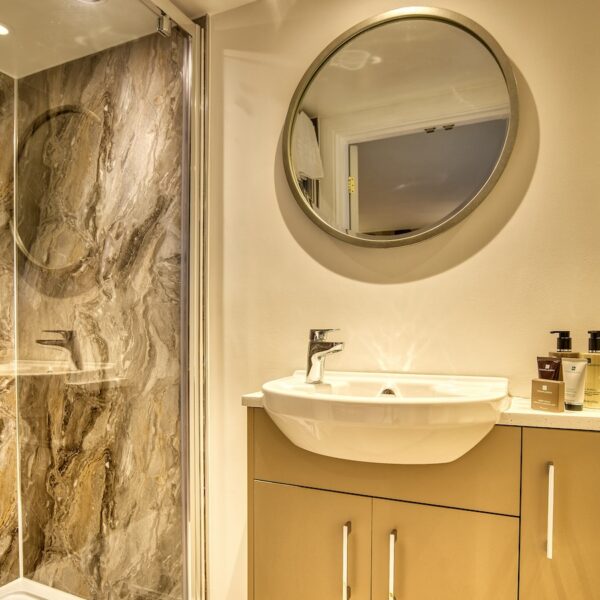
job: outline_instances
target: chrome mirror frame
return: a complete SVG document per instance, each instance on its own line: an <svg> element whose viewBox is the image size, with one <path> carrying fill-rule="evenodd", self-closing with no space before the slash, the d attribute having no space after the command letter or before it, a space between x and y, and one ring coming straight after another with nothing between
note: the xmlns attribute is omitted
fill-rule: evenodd
<svg viewBox="0 0 600 600"><path fill-rule="evenodd" d="M361 22L338 37L321 52L303 76L294 93L286 117L283 133L283 159L286 178L296 200L307 216L322 229L331 235L345 242L364 247L387 248L417 243L439 234L455 225L469 215L481 203L494 187L505 168L515 143L518 126L518 97L516 81L510 60L497 42L486 30L470 19L450 10L428 7L407 7L389 11ZM314 78L327 61L344 45L362 33L388 23L411 19L427 19L447 23L463 30L477 39L489 50L502 72L507 88L510 110L507 132L502 150L493 170L484 184L474 196L444 218L429 227L398 235L368 235L357 233L346 233L333 227L316 212L308 202L297 180L292 161L292 133L302 100Z"/></svg>

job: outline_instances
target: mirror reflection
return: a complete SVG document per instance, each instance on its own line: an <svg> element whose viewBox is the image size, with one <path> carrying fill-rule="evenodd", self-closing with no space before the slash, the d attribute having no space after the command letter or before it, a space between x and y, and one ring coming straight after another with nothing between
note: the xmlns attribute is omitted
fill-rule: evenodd
<svg viewBox="0 0 600 600"><path fill-rule="evenodd" d="M511 121L511 96L504 73L496 58L480 38L456 23L428 18L405 18L381 23L353 37L327 58L303 91L295 110L290 133L288 175L310 217L347 240L378 240L418 241L423 233L440 230L466 207L492 184L492 174L499 175L500 159L506 147Z"/></svg>
<svg viewBox="0 0 600 600"><path fill-rule="evenodd" d="M15 238L20 249L33 264L52 270L76 268L93 249L95 241L85 222L89 218L88 207L93 206L98 194L99 164L91 158L101 152L102 121L94 112L72 105L66 105L42 113L23 134L19 146L17 166L18 186L18 201L15 206L16 222Z"/></svg>

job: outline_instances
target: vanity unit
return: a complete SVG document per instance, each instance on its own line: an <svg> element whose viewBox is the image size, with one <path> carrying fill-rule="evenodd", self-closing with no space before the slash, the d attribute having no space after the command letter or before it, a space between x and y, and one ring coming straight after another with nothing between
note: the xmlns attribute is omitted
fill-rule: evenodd
<svg viewBox="0 0 600 600"><path fill-rule="evenodd" d="M600 598L600 518L597 513L597 499L600 494L600 431L567 430L500 424L473 449L453 463L426 465L392 465L343 460L320 455L298 448L285 437L262 408L249 408L249 512L250 600L285 598L289 600L372 599L516 600L594 600ZM535 417L517 403L500 421L531 422ZM582 426L600 430L600 416L580 416ZM565 426L559 417L540 415L552 428Z"/></svg>
<svg viewBox="0 0 600 600"><path fill-rule="evenodd" d="M597 506L600 495L600 414L555 415L534 413L515 398L509 408L507 379L500 378L332 373L323 378L323 358L344 345L324 339L328 330L312 330L307 371L264 385L262 393L244 397L249 417L249 599L264 600L600 600L600 519ZM283 131L283 163L290 190L306 215L325 232L349 244L378 249L421 243L462 221L488 197L506 167L515 141L519 117L517 86L510 59L490 33L466 17L444 9L409 6L380 15L356 25L329 44L306 71L291 100Z"/></svg>

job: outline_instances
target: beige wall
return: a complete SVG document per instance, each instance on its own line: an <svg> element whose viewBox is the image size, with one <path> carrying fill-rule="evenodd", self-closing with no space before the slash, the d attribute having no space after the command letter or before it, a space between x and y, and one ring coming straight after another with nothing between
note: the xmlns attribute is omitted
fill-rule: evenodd
<svg viewBox="0 0 600 600"><path fill-rule="evenodd" d="M504 375L510 377L512 394L528 395L528 381L535 373L535 356L551 348L550 328L572 328L577 346L583 347L587 328L600 328L600 110L600 45L597 34L600 4L594 0L542 0L491 2L476 0L441 0L434 4L463 13L487 29L499 41L516 66L521 102L521 125L513 156L496 189L472 216L447 233L416 246L385 250L353 248L326 235L304 216L287 187L281 163L281 132L289 100L305 69L330 40L365 17L409 3L380 0L262 0L216 17L211 20L210 317L209 483L212 599L239 600L245 597L246 555L245 470L245 410L240 405L240 394L257 390L263 381L287 375L304 364L308 328L319 326L341 327L347 350L329 361L329 368Z"/></svg>

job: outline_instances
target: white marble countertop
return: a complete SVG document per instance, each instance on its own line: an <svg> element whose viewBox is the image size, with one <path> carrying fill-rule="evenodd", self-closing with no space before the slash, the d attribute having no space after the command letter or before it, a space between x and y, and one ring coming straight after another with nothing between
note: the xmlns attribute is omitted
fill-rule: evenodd
<svg viewBox="0 0 600 600"><path fill-rule="evenodd" d="M549 428L581 430L600 431L600 410L586 409L582 411L567 411L556 413L531 409L531 400L524 398L512 397L511 407L501 415L499 425Z"/></svg>

